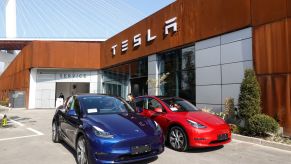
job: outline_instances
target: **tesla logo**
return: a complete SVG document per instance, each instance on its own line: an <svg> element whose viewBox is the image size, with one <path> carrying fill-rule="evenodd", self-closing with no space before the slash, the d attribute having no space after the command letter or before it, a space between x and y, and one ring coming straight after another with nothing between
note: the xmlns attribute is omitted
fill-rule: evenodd
<svg viewBox="0 0 291 164"><path fill-rule="evenodd" d="M164 35L168 35L171 29L172 29L172 32L177 32L177 21L176 23L177 17L175 17L170 19L166 21L165 22L164 31ZM142 43L142 39L141 34L136 34L133 38L132 42L133 44L133 48L135 48L139 47ZM149 42L147 43L154 41L157 37L157 36L152 34L151 31L151 29L147 29L146 42ZM126 52L128 50L129 40L125 40L121 42L121 52ZM118 46L117 44L116 44L111 47L113 57L115 54L116 56L116 50Z"/></svg>

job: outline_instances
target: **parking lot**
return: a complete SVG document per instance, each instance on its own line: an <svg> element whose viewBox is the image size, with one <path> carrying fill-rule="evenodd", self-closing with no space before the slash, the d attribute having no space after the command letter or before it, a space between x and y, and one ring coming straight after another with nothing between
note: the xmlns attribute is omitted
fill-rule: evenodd
<svg viewBox="0 0 291 164"><path fill-rule="evenodd" d="M75 160L74 151L65 144L56 144L51 141L51 120L55 111L50 109L26 110L17 110L12 110L7 112L9 119L10 117L9 124L6 128L0 128L0 163L15 164L21 163L28 164L50 164L54 163L63 164L72 164L76 163ZM176 152L168 148L166 148L165 152L158 157L144 162L143 163L192 163L216 163L214 164L246 163L250 164L255 163L262 163L266 164L277 163L284 164L291 163L291 152L281 150L234 140L231 143L223 147L202 149L194 149L187 152ZM4 112L3 109L0 113L0 118Z"/></svg>

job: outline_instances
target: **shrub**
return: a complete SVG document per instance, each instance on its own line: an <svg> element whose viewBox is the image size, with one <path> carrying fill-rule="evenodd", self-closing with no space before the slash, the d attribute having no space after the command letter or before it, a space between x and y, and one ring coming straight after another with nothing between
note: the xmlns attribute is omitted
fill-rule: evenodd
<svg viewBox="0 0 291 164"><path fill-rule="evenodd" d="M251 69L246 69L244 74L244 78L241 85L240 89L240 93L238 102L239 110L241 117L243 117L246 121L253 116L257 114L260 114L261 110L260 103L261 103L261 99L260 94L261 94L260 87L255 75L254 71Z"/></svg>
<svg viewBox="0 0 291 164"><path fill-rule="evenodd" d="M278 130L279 126L275 119L267 115L263 114L257 114L249 119L248 122L247 130L250 135L260 136L264 136L268 134L269 133L276 133Z"/></svg>
<svg viewBox="0 0 291 164"><path fill-rule="evenodd" d="M9 101L7 100L2 100L1 102L0 100L0 105L8 107Z"/></svg>
<svg viewBox="0 0 291 164"><path fill-rule="evenodd" d="M234 123L236 118L236 115L234 103L234 99L231 97L227 97L225 100L225 105L224 112L226 116L224 117L226 117L226 121L229 123Z"/></svg>

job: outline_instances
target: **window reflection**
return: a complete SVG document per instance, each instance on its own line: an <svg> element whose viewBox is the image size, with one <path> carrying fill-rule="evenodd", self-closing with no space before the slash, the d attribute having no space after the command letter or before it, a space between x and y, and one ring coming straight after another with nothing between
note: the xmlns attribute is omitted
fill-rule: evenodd
<svg viewBox="0 0 291 164"><path fill-rule="evenodd" d="M103 71L103 87L104 93L112 95L120 96L124 98L126 98L129 91L133 93L136 96L144 95L147 91L147 84L146 84L148 73L148 58L146 57L136 61L125 64L107 69Z"/></svg>
<svg viewBox="0 0 291 164"><path fill-rule="evenodd" d="M183 49L175 50L161 54L159 56L159 77L162 78L160 77L167 72L171 74L165 79L165 84L160 86L161 95L166 96L177 96L188 100L195 104L195 92L196 94L195 87L195 49L193 45L192 47L188 47Z"/></svg>

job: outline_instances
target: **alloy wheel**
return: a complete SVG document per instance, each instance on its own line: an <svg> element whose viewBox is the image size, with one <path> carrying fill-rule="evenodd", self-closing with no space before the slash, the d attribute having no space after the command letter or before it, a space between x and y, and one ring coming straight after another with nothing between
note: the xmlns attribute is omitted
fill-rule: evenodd
<svg viewBox="0 0 291 164"><path fill-rule="evenodd" d="M187 139L185 134L183 130L179 127L172 127L169 136L169 141L172 148L178 151L185 151L187 148Z"/></svg>
<svg viewBox="0 0 291 164"><path fill-rule="evenodd" d="M78 164L88 164L87 155L86 147L86 143L84 137L81 136L78 140L77 145L77 156Z"/></svg>

